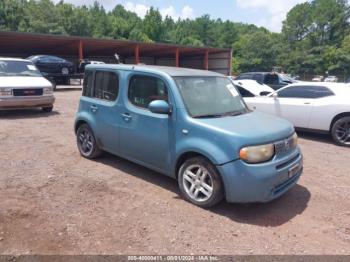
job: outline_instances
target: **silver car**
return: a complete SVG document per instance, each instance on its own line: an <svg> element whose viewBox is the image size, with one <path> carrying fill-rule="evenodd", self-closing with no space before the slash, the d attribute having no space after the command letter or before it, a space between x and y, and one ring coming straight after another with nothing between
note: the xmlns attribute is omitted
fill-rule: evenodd
<svg viewBox="0 0 350 262"><path fill-rule="evenodd" d="M27 60L14 58L0 58L0 109L12 109L27 108L40 107L45 112L50 112L52 111L55 98L53 94L53 88L51 83L43 77L39 71L32 62Z"/></svg>

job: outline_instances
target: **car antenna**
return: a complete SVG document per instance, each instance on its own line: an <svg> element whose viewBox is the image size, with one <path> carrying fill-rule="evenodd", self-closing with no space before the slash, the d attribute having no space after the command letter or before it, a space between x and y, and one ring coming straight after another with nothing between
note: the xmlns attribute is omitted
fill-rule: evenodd
<svg viewBox="0 0 350 262"><path fill-rule="evenodd" d="M117 64L120 64L120 58L118 54L116 52L114 55L117 61Z"/></svg>

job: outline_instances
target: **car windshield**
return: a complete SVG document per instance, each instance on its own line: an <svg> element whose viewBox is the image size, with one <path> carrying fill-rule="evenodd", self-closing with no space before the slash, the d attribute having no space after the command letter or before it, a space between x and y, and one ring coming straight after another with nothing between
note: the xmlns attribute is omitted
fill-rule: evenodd
<svg viewBox="0 0 350 262"><path fill-rule="evenodd" d="M282 80L283 81L289 83L295 83L298 82L294 79L288 76L284 75L280 75L280 76Z"/></svg>
<svg viewBox="0 0 350 262"><path fill-rule="evenodd" d="M35 66L30 62L24 61L4 60L0 60L0 76L28 76L32 77L41 76L41 74Z"/></svg>
<svg viewBox="0 0 350 262"><path fill-rule="evenodd" d="M200 77L195 76L191 77L173 77L179 89L184 101L186 107L190 115L195 118L217 118L242 114L248 112L248 110L239 93L230 80L225 77Z"/></svg>

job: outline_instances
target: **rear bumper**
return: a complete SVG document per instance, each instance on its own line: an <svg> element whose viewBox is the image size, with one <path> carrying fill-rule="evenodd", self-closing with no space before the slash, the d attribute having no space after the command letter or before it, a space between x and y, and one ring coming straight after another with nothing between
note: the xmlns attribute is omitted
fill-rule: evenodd
<svg viewBox="0 0 350 262"><path fill-rule="evenodd" d="M56 98L52 95L45 95L43 96L37 96L19 97L21 96L15 97L14 96L8 97L0 97L0 109L22 108L35 107L49 107L53 105Z"/></svg>
<svg viewBox="0 0 350 262"><path fill-rule="evenodd" d="M303 170L303 157L298 146L292 153L279 159L275 159L267 163L255 165L248 164L240 160L217 167L222 176L225 190L226 199L228 202L241 203L268 202L281 196L293 187L299 179ZM297 172L290 178L290 169L297 166Z"/></svg>

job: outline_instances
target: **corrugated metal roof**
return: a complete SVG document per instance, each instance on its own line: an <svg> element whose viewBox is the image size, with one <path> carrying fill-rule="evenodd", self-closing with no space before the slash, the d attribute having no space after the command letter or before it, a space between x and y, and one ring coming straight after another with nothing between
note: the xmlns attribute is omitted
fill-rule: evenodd
<svg viewBox="0 0 350 262"><path fill-rule="evenodd" d="M232 49L203 47L197 47L180 45L165 43L146 43L134 41L109 39L98 39L86 37L70 36L45 34L14 32L8 32L0 31L0 53L21 53L29 55L34 54L43 54L70 55L76 56L78 51L79 43L82 43L84 51L84 55L91 56L109 56L117 53L125 57L133 56L135 46L139 46L139 49L142 56L163 57L174 57L174 50L179 49L181 56L188 56L203 55L207 50L211 53L231 52Z"/></svg>

